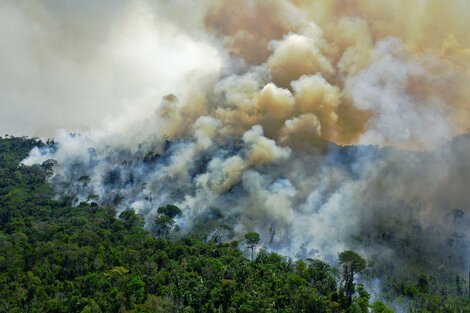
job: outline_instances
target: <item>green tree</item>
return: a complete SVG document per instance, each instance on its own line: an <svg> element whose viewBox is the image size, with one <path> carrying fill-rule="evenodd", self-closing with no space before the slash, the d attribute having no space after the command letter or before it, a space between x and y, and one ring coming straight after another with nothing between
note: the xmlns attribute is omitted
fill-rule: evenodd
<svg viewBox="0 0 470 313"><path fill-rule="evenodd" d="M173 205L168 205L157 208L157 212L159 214L170 218L174 218L182 213L181 212L181 211L177 206Z"/></svg>
<svg viewBox="0 0 470 313"><path fill-rule="evenodd" d="M177 206L171 205L167 205L165 206L159 207L157 211L157 215L154 220L155 225L156 229L156 234L160 236L166 236L173 230L177 228L174 218L181 214L181 210Z"/></svg>
<svg viewBox="0 0 470 313"><path fill-rule="evenodd" d="M307 270L306 277L307 281L314 287L316 288L318 292L322 295L327 295L335 291L336 291L336 283L335 279L332 274L332 267L323 261L316 259L312 259L314 260L310 260Z"/></svg>
<svg viewBox="0 0 470 313"><path fill-rule="evenodd" d="M393 313L395 312L390 309L383 303L379 301L378 301L373 304L372 303L371 309L371 313Z"/></svg>
<svg viewBox="0 0 470 313"><path fill-rule="evenodd" d="M420 292L423 293L428 293L429 291L429 279L427 275L421 275L418 277L418 281L417 286Z"/></svg>
<svg viewBox="0 0 470 313"><path fill-rule="evenodd" d="M346 297L348 306L352 305L352 298L355 292L355 286L354 281L355 275L361 272L366 268L367 264L366 262L360 255L353 251L344 251L339 254L339 258L342 269L342 284L344 296Z"/></svg>
<svg viewBox="0 0 470 313"><path fill-rule="evenodd" d="M250 232L244 235L245 238L247 247L250 249L251 249L251 261L253 261L254 257L254 248L258 245L260 240L260 236L259 233L254 232Z"/></svg>
<svg viewBox="0 0 470 313"><path fill-rule="evenodd" d="M124 210L119 216L119 217L123 222L125 226L127 229L131 229L131 228L139 225L141 221L140 217L132 210Z"/></svg>
<svg viewBox="0 0 470 313"><path fill-rule="evenodd" d="M368 292L367 292L362 284L358 284L357 287L357 292L358 296L354 298L354 300L352 306L354 309L348 311L352 312L363 313L368 313L369 311L369 302L370 296Z"/></svg>

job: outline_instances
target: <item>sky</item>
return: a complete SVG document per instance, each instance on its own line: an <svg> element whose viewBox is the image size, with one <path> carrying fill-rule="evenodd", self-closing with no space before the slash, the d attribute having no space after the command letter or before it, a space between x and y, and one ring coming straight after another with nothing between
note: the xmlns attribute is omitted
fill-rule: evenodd
<svg viewBox="0 0 470 313"><path fill-rule="evenodd" d="M72 131L93 129L102 124L105 119L112 118L133 107L156 105L163 95L178 91L185 77L197 69L219 66L217 50L205 42L189 36L174 23L169 22L157 5L151 5L143 1L15 1L7 0L0 3L0 96L0 134L36 136L53 136L57 130L63 128Z"/></svg>

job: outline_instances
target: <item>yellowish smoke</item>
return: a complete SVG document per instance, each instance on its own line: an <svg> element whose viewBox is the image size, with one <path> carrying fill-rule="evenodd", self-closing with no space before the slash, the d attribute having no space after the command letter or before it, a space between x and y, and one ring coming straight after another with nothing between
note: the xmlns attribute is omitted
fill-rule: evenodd
<svg viewBox="0 0 470 313"><path fill-rule="evenodd" d="M367 143L417 149L433 147L444 140L467 131L470 120L470 92L467 87L470 80L470 37L466 32L470 25L470 4L465 1L451 0L408 1L324 0L314 1L292 0L257 0L211 1L204 20L207 30L219 38L231 54L242 59L248 66L263 66L268 73L269 79L260 78L259 69L250 69L248 74L226 78L219 86L225 105L219 106L211 114L222 121L226 132L239 135L256 124L262 125L268 137L286 143L287 138L297 133L308 141L316 137L342 144ZM366 98L357 88L378 89ZM396 93L403 97L396 97L396 108L390 108ZM394 44L378 44L385 41L394 41ZM434 118L438 126L432 126ZM440 132L428 131L437 128Z"/></svg>

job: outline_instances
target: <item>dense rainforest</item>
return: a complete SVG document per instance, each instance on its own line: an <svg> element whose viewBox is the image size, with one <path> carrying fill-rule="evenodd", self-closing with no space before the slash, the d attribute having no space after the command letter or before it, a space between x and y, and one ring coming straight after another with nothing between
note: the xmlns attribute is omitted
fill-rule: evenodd
<svg viewBox="0 0 470 313"><path fill-rule="evenodd" d="M173 236L168 231L174 227L174 218L180 209L171 205L161 208L155 224L160 225L157 231L152 233L143 228L143 218L131 211L125 211L117 216L113 208L101 207L92 201L73 206L72 199L65 197L57 198L46 181L51 168L51 163L28 167L19 164L33 147L47 144L36 139L8 137L0 138L0 312L359 312L394 312L381 302L371 300L371 295L359 281L373 280L379 274L385 293L382 300L404 312L470 312L467 282L457 274L441 284L429 273L417 269L413 276L403 281L394 280L392 273L381 273L354 251L344 251L338 255L337 268L317 259L296 260L266 251L253 252L260 238L256 233L246 233L244 241L226 243L200 234Z"/></svg>

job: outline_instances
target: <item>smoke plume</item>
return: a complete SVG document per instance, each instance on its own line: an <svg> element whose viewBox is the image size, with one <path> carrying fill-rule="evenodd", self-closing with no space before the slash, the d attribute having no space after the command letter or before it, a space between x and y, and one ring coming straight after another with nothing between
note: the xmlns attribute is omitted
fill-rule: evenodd
<svg viewBox="0 0 470 313"><path fill-rule="evenodd" d="M177 222L183 234L208 224L226 240L241 239L247 231L259 231L264 247L292 256L301 253L333 261L340 250L353 248L372 258L415 258L428 263L428 257L459 271L468 260L468 210L469 196L464 183L470 180L470 139L465 136L470 122L470 68L469 5L467 1L365 1L241 0L225 1L207 0L196 3L181 1L163 2L131 1L115 3L61 5L51 0L34 4L2 3L9 20L0 22L12 27L13 46L1 53L11 61L2 61L2 96L52 115L39 121L80 131L57 131L54 146L32 150L24 164L41 164L50 159L56 160L50 180L59 195L71 195L76 201L95 201L115 207L118 213L129 208L146 216L146 227L152 229L158 206L173 203L184 212ZM94 16L106 16L86 25L86 20ZM19 91L34 84L39 88ZM61 19L72 15L70 23ZM28 48L17 56L19 48ZM461 209L463 216L452 213ZM36 29L27 27L38 22Z"/></svg>

